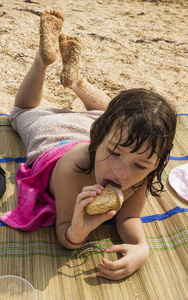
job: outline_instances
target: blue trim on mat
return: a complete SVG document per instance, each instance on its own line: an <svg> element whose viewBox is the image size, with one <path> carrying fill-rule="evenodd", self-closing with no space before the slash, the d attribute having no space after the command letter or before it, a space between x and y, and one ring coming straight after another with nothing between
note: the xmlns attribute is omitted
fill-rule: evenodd
<svg viewBox="0 0 188 300"><path fill-rule="evenodd" d="M6 224L1 221L0 222L0 226L8 226Z"/></svg>
<svg viewBox="0 0 188 300"><path fill-rule="evenodd" d="M0 116L8 116L8 114L1 113Z"/></svg>
<svg viewBox="0 0 188 300"><path fill-rule="evenodd" d="M6 158L2 158L0 159L0 163L2 163L10 162L14 161L18 163L26 162L27 158L25 157L18 157L14 158L8 157L4 157Z"/></svg>
<svg viewBox="0 0 188 300"><path fill-rule="evenodd" d="M142 223L147 223L152 222L158 220L156 221L161 221L166 219L178 213L187 212L188 212L188 209L187 208L183 208L178 206L168 211L163 214L159 214L143 217L141 217Z"/></svg>
<svg viewBox="0 0 188 300"><path fill-rule="evenodd" d="M188 160L188 156L184 156L180 157L171 156L170 155L169 160L173 160L180 161Z"/></svg>
<svg viewBox="0 0 188 300"><path fill-rule="evenodd" d="M142 224L143 223L149 223L155 221L162 221L178 213L187 212L188 212L188 210L187 208L183 208L178 206L162 214L157 214L149 216L141 217ZM115 225L116 221L115 219L110 219L112 220L109 220L105 222L104 223L104 224Z"/></svg>

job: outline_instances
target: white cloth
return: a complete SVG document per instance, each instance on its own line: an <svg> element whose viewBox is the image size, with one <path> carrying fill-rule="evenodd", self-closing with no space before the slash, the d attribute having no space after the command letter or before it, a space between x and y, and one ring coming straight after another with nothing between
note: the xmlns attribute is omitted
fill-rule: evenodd
<svg viewBox="0 0 188 300"><path fill-rule="evenodd" d="M188 201L188 163L187 163L172 169L172 170L169 175L169 182L172 187L181 198Z"/></svg>
<svg viewBox="0 0 188 300"><path fill-rule="evenodd" d="M64 109L38 107L30 109L25 109L14 107L9 116L9 120L14 130L18 132L21 137L26 149L27 153L27 164L29 165L34 161L42 154L48 150L54 147L63 140L68 141L75 141L90 140L90 129L92 124L97 118L103 114L103 111L97 111L75 112Z"/></svg>

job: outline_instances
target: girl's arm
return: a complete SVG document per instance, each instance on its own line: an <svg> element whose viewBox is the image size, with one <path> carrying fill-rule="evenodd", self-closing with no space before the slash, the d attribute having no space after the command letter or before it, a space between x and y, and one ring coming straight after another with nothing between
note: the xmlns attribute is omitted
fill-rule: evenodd
<svg viewBox="0 0 188 300"><path fill-rule="evenodd" d="M145 234L143 228L140 218L143 209L147 199L145 193L146 187L146 183L145 183L129 198L125 201L123 205L121 210L118 213L116 219L116 225L118 233L121 239L124 243L137 244L147 243L146 242Z"/></svg>
<svg viewBox="0 0 188 300"><path fill-rule="evenodd" d="M67 248L75 249L81 246L91 231L92 231L105 221L113 217L117 212L113 211L100 215L89 216L85 211L85 207L87 204L92 202L95 195L100 193L103 188L102 186L95 184L88 174L75 172L76 165L75 164L75 160L80 166L80 164L76 157L81 157L82 153L72 150L74 151L69 150L67 154L60 159L56 166L55 166L51 176L54 188L54 194L56 205L56 227L57 237L60 243Z"/></svg>
<svg viewBox="0 0 188 300"><path fill-rule="evenodd" d="M84 187L80 193L75 198L75 202L76 202L72 216L69 217L70 222L67 222L67 217L65 216L70 210L68 209L69 205L65 209L65 205L61 205L57 204L56 207L57 216L56 227L56 231L59 242L65 247L70 249L74 249L78 248L87 240L89 233L99 226L100 224L113 217L116 213L116 211L111 211L104 214L99 215L95 215L89 216L85 211L85 206L93 201L93 197L100 193L103 188L99 185L88 186ZM59 193L59 197L56 192L55 202L58 203L63 202L63 198ZM67 199L72 199L67 196ZM61 188L59 185L59 191ZM62 192L63 195L63 189Z"/></svg>
<svg viewBox="0 0 188 300"><path fill-rule="evenodd" d="M127 276L129 276L142 266L142 265L147 259L149 255L149 248L146 239L142 224L140 218L141 213L143 208L146 201L145 190L145 186L142 186L135 194L125 201L121 209L118 213L116 219L116 225L118 233L123 243L119 245L114 245L105 250L107 253L114 252L120 252L122 255L122 257L116 261L112 262L104 258L102 260L102 264L99 264L100 271L99 275L106 278L114 280L118 280Z"/></svg>

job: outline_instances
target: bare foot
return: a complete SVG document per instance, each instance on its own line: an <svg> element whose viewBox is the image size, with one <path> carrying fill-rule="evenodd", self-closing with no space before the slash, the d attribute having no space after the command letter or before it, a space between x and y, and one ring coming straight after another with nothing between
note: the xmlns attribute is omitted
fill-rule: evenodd
<svg viewBox="0 0 188 300"><path fill-rule="evenodd" d="M75 37L68 36L62 33L59 37L59 46L62 59L63 63L63 69L61 75L61 83L66 87L71 87L73 83L74 83L80 80L81 78L79 75L79 68L81 49L81 42L79 38Z"/></svg>
<svg viewBox="0 0 188 300"><path fill-rule="evenodd" d="M56 10L50 10L42 13L40 21L40 39L39 52L43 62L46 66L52 63L56 60L56 53L55 44L61 31L63 22L64 20L64 15L63 13Z"/></svg>

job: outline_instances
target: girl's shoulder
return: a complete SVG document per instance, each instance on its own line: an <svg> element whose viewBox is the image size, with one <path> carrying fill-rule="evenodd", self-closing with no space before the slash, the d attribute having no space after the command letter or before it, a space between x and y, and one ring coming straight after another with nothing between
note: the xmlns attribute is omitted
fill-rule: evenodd
<svg viewBox="0 0 188 300"><path fill-rule="evenodd" d="M77 144L64 154L57 162L52 171L49 186L51 193L54 194L54 189L56 184L60 182L61 182L62 185L71 184L74 182L74 187L78 186L78 187L82 185L82 181L86 180L85 179L86 174L82 173L80 173L80 171L79 167L84 168L88 165L89 161L89 157L88 150L89 144L84 142L82 143Z"/></svg>
<svg viewBox="0 0 188 300"><path fill-rule="evenodd" d="M75 170L76 165L78 165L82 167L86 167L88 165L89 161L89 143L87 142L81 142L75 145L60 158L59 162L61 165L66 167L66 166L70 167L71 165Z"/></svg>

